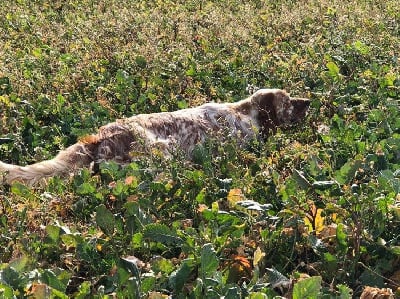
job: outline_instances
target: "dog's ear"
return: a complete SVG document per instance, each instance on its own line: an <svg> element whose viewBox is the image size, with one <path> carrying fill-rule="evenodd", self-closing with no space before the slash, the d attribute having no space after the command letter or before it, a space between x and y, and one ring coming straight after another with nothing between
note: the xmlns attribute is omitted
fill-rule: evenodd
<svg viewBox="0 0 400 299"><path fill-rule="evenodd" d="M267 134L271 129L274 133L278 124L278 119L275 108L277 99L277 94L276 90L265 89L261 89L252 95L251 100L252 105L257 112L257 119L261 129L261 134Z"/></svg>
<svg viewBox="0 0 400 299"><path fill-rule="evenodd" d="M293 114L291 120L294 123L298 122L305 118L306 115L309 107L310 105L310 100L305 98L291 98L291 103L293 106Z"/></svg>

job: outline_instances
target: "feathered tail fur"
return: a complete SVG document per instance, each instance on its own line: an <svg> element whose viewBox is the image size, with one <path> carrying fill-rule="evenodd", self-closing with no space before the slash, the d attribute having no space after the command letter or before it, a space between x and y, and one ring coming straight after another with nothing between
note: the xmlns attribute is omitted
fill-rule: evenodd
<svg viewBox="0 0 400 299"><path fill-rule="evenodd" d="M130 161L129 151L134 140L134 135L124 126L118 123L111 123L100 128L97 134L87 136L83 138L77 143L58 153L55 158L26 166L20 166L4 163L0 161L0 184L10 184L15 181L19 181L28 185L33 185L43 179L56 176L64 176L68 174L73 174L78 169L90 166L92 162L99 162L114 159L118 162Z"/></svg>
<svg viewBox="0 0 400 299"><path fill-rule="evenodd" d="M96 143L86 143L80 142L73 145L62 151L53 159L26 166L20 166L4 163L0 161L0 183L5 184L10 184L15 181L19 181L28 185L32 185L40 180L51 177L70 173L79 168L89 166L93 159L94 152L96 147Z"/></svg>

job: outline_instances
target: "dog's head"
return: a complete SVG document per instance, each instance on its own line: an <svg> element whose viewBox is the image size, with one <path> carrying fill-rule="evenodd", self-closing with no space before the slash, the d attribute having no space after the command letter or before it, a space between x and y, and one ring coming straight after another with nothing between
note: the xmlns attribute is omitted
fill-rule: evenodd
<svg viewBox="0 0 400 299"><path fill-rule="evenodd" d="M283 90L277 89L260 89L250 97L252 105L257 111L257 116L262 132L266 133L270 130L274 131L279 127L289 126L302 120L306 115L310 103L310 99L300 98L291 98L288 93Z"/></svg>

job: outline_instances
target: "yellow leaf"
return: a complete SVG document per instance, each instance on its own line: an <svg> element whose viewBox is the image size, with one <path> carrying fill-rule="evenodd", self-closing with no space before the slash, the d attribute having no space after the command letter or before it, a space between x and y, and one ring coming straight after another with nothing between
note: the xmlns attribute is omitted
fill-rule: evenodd
<svg viewBox="0 0 400 299"><path fill-rule="evenodd" d="M260 248L261 247L257 247L256 251L254 253L253 261L253 265L254 267L258 265L258 263L262 260L265 255L265 252L262 252Z"/></svg>
<svg viewBox="0 0 400 299"><path fill-rule="evenodd" d="M323 210L321 209L317 209L315 205L313 205L311 209L312 214L315 215L314 218L314 222L315 228L308 217L304 217L304 219L303 219L305 224L309 229L309 231L313 231L314 229L314 227L317 234L321 232L323 230L324 226L324 217L321 216L321 214Z"/></svg>
<svg viewBox="0 0 400 299"><path fill-rule="evenodd" d="M233 207L237 204L237 202L244 200L244 196L241 189L235 188L237 189L231 189L228 194L227 197L228 202L230 207L232 208Z"/></svg>
<svg viewBox="0 0 400 299"><path fill-rule="evenodd" d="M214 212L218 212L219 210L218 202L213 202L211 206L211 210Z"/></svg>

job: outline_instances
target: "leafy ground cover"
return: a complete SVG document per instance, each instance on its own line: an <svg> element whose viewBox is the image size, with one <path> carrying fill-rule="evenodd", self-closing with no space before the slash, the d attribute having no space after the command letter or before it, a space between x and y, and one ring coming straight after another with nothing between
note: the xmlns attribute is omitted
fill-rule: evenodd
<svg viewBox="0 0 400 299"><path fill-rule="evenodd" d="M268 298L278 296L297 298L346 298L360 295L365 286L391 288L398 295L400 283L400 126L399 91L400 7L396 1L168 1L33 1L17 0L4 2L0 11L0 160L20 165L52 157L61 149L113 119L138 113L176 110L210 101L233 101L244 98L253 87L278 87L312 99L312 108L308 119L300 127L239 149L234 140L223 143L213 140L197 150L194 163L178 158L166 161L157 154L139 159L123 169L112 163L103 164L98 175L93 176L86 170L68 179L53 178L45 185L31 189L19 184L0 187L0 293L2 297L97 298L163 297L188 298Z"/></svg>

